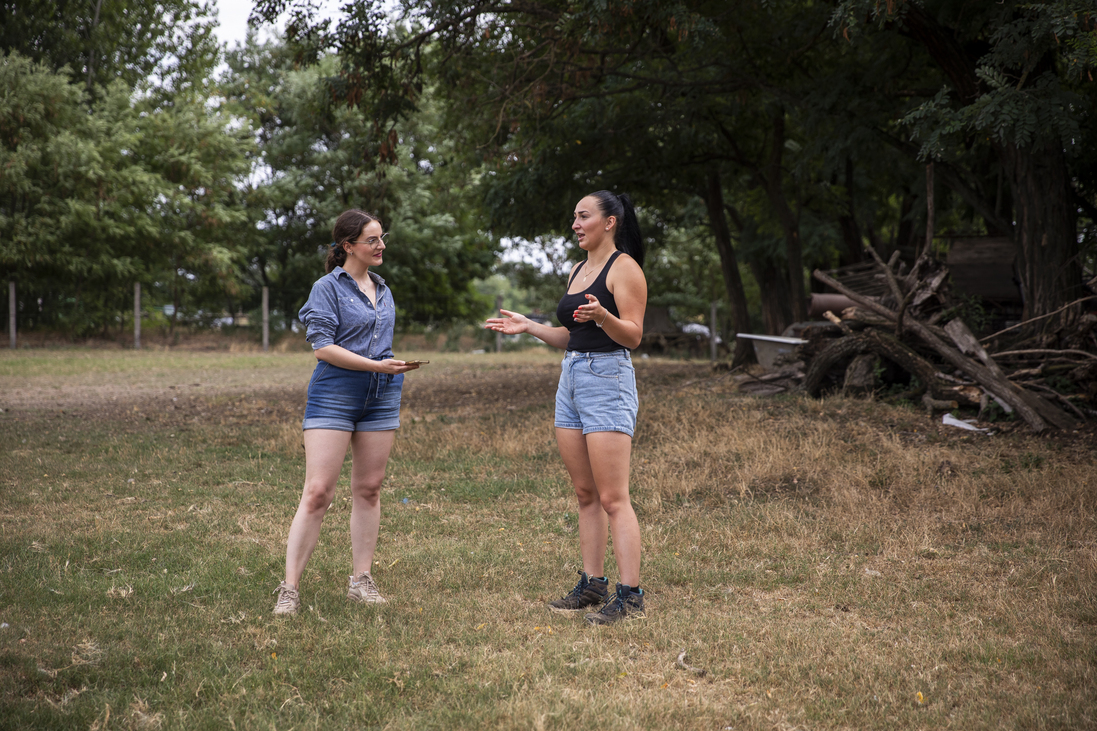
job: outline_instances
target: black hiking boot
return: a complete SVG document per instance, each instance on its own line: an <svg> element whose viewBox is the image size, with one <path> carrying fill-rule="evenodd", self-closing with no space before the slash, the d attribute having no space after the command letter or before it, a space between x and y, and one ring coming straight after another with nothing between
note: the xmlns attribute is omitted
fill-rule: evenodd
<svg viewBox="0 0 1097 731"><path fill-rule="evenodd" d="M644 596L642 592L633 592L630 586L617 583L615 594L608 599L598 613L588 613L584 618L589 622L596 625L610 624L622 619L644 616Z"/></svg>
<svg viewBox="0 0 1097 731"><path fill-rule="evenodd" d="M608 593L608 579L604 578L600 579L590 577L583 571L579 571L580 580L573 590L565 596L548 604L551 610L557 612L573 612L587 607L596 605L605 601Z"/></svg>

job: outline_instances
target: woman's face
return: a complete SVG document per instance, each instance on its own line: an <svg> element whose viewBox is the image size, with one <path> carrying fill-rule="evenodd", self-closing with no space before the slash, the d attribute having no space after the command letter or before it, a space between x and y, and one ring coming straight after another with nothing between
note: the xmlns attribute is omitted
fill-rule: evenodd
<svg viewBox="0 0 1097 731"><path fill-rule="evenodd" d="M575 208L572 229L576 234L581 248L588 251L598 247L607 237L612 241L614 228L616 221L615 217L604 217L599 207L598 199L588 196L579 201Z"/></svg>
<svg viewBox="0 0 1097 731"><path fill-rule="evenodd" d="M384 236L381 225L378 221L370 221L363 229L356 239L347 243L348 256L356 257L367 266L376 266L382 263L383 255L386 245L382 237Z"/></svg>

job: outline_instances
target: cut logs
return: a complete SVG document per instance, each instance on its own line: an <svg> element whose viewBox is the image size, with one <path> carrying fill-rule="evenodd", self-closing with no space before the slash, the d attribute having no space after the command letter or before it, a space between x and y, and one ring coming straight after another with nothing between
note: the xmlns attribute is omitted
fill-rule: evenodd
<svg viewBox="0 0 1097 731"><path fill-rule="evenodd" d="M873 295L858 290L856 281L843 281L839 272L814 271L815 278L855 304L839 312L824 313L828 322L804 329L799 336L808 342L799 349L804 375L801 389L814 396L829 388L842 388L848 395L865 394L889 385L892 393L906 386L900 397L920 401L930 409L953 409L960 405L979 406L981 415L994 404L1020 418L1035 431L1078 428L1082 420L1097 415L1094 400L1097 396L1097 316L1082 309L1092 296L1032 323L1021 323L979 340L958 314L959 308L948 293L948 268L930 256L922 256L906 274L895 258L886 263L870 250L876 265L874 282L882 282Z"/></svg>

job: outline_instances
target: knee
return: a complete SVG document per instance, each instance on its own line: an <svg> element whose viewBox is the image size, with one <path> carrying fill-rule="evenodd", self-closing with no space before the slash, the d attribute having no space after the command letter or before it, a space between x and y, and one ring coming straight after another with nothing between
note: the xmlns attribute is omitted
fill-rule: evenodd
<svg viewBox="0 0 1097 731"><path fill-rule="evenodd" d="M631 503L627 496L623 497L618 495L604 495L600 497L601 507L611 519L623 512L631 509Z"/></svg>
<svg viewBox="0 0 1097 731"><path fill-rule="evenodd" d="M594 486L578 485L575 485L575 492L580 508L585 508L599 503L599 496Z"/></svg>
<svg viewBox="0 0 1097 731"><path fill-rule="evenodd" d="M322 484L311 483L306 483L302 500L302 505L308 513L325 513L332 500L333 494L333 490Z"/></svg>
<svg viewBox="0 0 1097 731"><path fill-rule="evenodd" d="M383 475L379 478L374 478L368 479L352 484L352 492L355 497L364 501L370 505L378 504L380 491L383 480Z"/></svg>

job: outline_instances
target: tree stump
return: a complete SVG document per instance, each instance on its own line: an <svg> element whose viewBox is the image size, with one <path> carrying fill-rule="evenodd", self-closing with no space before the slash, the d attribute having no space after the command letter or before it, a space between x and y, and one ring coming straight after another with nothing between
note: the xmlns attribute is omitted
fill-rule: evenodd
<svg viewBox="0 0 1097 731"><path fill-rule="evenodd" d="M869 396L876 390L877 384L876 374L879 367L879 357L873 353L863 353L855 356L846 369L844 377L843 392L845 396Z"/></svg>

